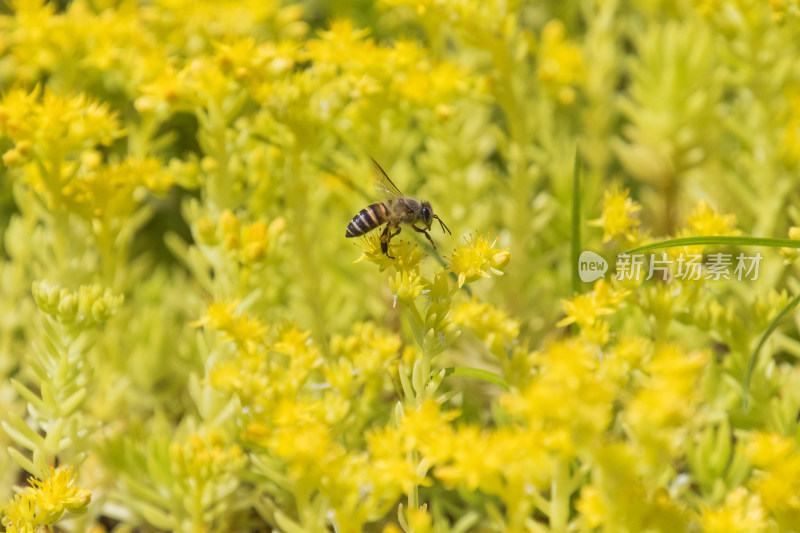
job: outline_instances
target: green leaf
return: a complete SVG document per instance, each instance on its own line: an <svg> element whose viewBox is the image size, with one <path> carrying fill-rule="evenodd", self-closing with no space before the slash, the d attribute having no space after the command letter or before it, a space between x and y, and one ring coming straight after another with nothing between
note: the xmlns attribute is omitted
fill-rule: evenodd
<svg viewBox="0 0 800 533"><path fill-rule="evenodd" d="M45 381L41 383L41 394L44 405L48 408L50 412L57 413L59 412L59 403L54 394L49 383Z"/></svg>
<svg viewBox="0 0 800 533"><path fill-rule="evenodd" d="M753 246L800 248L800 241L789 239L766 238L741 236L696 236L691 237L672 239L651 243L623 252L625 254L631 254L656 249L682 246L703 245Z"/></svg>
<svg viewBox="0 0 800 533"><path fill-rule="evenodd" d="M510 386L501 376L486 370L469 367L450 367L445 369L447 375L461 376L479 379L499 386L505 390L510 390Z"/></svg>
<svg viewBox="0 0 800 533"><path fill-rule="evenodd" d="M748 362L742 386L742 406L744 410L748 409L750 385L752 377L758 358L759 353L766 341L778 326L782 319L800 303L800 294L798 294L776 315L767 328L759 341Z"/></svg>
<svg viewBox="0 0 800 533"><path fill-rule="evenodd" d="M399 365L399 371L398 373L402 388L405 395L407 399L411 400L415 398L415 395L407 376L407 369L406 365L401 362Z"/></svg>
<svg viewBox="0 0 800 533"><path fill-rule="evenodd" d="M173 530L177 525L176 521L170 513L164 511L153 505L139 501L134 504L135 506L146 520L152 525L158 528L166 530Z"/></svg>
<svg viewBox="0 0 800 533"><path fill-rule="evenodd" d="M277 524L284 532L289 533L307 533L306 529L279 510L275 510L274 517Z"/></svg>
<svg viewBox="0 0 800 533"><path fill-rule="evenodd" d="M9 423L4 421L0 423L7 434L18 444L30 450L32 450L43 447L45 443L44 438L26 424L24 420L15 414L8 414Z"/></svg>
<svg viewBox="0 0 800 533"><path fill-rule="evenodd" d="M34 476L40 475L39 470L35 466L33 462L16 449L9 447L7 450L9 454L17 463L21 467L28 472Z"/></svg>
<svg viewBox="0 0 800 533"><path fill-rule="evenodd" d="M87 395L86 388L80 388L67 398L61 402L60 409L63 416L69 416L80 407Z"/></svg>
<svg viewBox="0 0 800 533"><path fill-rule="evenodd" d="M39 411L43 410L44 405L41 399L32 391L25 385L12 377L10 380L15 390L26 400L31 404Z"/></svg>
<svg viewBox="0 0 800 533"><path fill-rule="evenodd" d="M142 504L146 504L146 500L155 505L168 505L164 494L163 494L146 483L150 481L145 474L139 471L134 474L126 472L118 472L118 476L125 488L127 493L134 496L134 501Z"/></svg>
<svg viewBox="0 0 800 533"><path fill-rule="evenodd" d="M289 493L293 487L292 482L289 477L279 471L280 465L279 461L272 461L267 455L263 456L255 454L251 454L250 457L252 463L258 470L262 474L273 483ZM270 464L271 462L275 464Z"/></svg>
<svg viewBox="0 0 800 533"><path fill-rule="evenodd" d="M452 533L465 533L471 529L475 525L480 521L480 515L476 511L472 510L461 516L458 520L452 527L450 531Z"/></svg>

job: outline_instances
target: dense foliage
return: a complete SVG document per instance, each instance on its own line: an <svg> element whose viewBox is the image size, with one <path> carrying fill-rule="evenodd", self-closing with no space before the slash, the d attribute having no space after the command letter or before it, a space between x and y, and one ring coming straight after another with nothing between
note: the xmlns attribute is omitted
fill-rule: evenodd
<svg viewBox="0 0 800 533"><path fill-rule="evenodd" d="M763 334L799 289L795 249L763 249L757 280L715 275L709 258L757 252L751 247L687 246L656 252L670 266L651 279L614 276L618 253L663 237L718 236L800 237L800 5L797 0L606 0L521 2L517 0L393 0L284 3L270 0L79 0L59 3L13 0L0 19L0 245L0 519L8 532L55 528L74 531L468 532L800 532L800 374L797 323L784 319L758 353L749 389L745 387L747 363ZM345 227L356 212L381 198L372 185L370 157L376 158L405 193L429 201L454 234L430 229L436 248L408 228L391 241L389 257L381 252L379 232L345 240ZM611 264L605 278L578 283L573 259L580 246L595 251ZM679 276L685 254L700 257L697 280ZM581 156L578 180L572 180L576 150Z"/></svg>

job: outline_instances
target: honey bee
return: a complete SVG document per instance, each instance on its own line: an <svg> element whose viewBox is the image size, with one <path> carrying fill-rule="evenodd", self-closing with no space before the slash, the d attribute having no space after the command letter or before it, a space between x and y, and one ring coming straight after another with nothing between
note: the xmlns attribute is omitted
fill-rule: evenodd
<svg viewBox="0 0 800 533"><path fill-rule="evenodd" d="M379 189L383 191L387 198L385 201L372 204L360 211L348 224L345 237L349 238L363 235L385 223L385 225L380 237L381 249L389 258L394 259L388 252L388 247L390 240L401 232L401 225L409 226L416 231L424 234L435 249L435 245L428 232L434 219L439 221L443 231L452 234L442 220L433 211L429 201L420 201L402 194L385 172L375 160L371 158L372 163Z"/></svg>

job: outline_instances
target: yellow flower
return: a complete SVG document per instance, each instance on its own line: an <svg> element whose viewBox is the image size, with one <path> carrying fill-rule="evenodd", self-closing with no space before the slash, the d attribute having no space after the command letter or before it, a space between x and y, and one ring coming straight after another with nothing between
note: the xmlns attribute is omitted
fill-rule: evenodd
<svg viewBox="0 0 800 533"><path fill-rule="evenodd" d="M338 19L331 22L328 30L321 30L318 32L321 41L335 45L339 51L348 51L352 48L366 42L368 46L371 46L371 40L365 38L371 33L368 28L356 29L354 28L351 21L347 19ZM356 58L345 56L336 56L336 54L324 56L324 59L344 61L352 61ZM333 52L336 49L324 49L313 45L311 49L329 52ZM323 59L323 57L315 57L312 53L312 58L317 59Z"/></svg>
<svg viewBox="0 0 800 533"><path fill-rule="evenodd" d="M615 357L618 357L633 367L638 367L643 358L652 351L651 342L647 338L636 335L623 335L610 350Z"/></svg>
<svg viewBox="0 0 800 533"><path fill-rule="evenodd" d="M678 232L676 237L681 238L695 236L731 236L740 235L740 231L733 228L736 223L736 216L732 214L722 215L716 213L706 201L699 201L692 215L686 216L689 227ZM676 261L681 260L685 261L702 254L704 246L699 245L683 246L670 248L667 253L670 258ZM679 259L682 255L684 259Z"/></svg>
<svg viewBox="0 0 800 533"><path fill-rule="evenodd" d="M767 527L766 513L757 494L751 494L743 487L738 487L727 494L723 505L714 509L706 506L702 507L700 522L704 533L757 533L765 531Z"/></svg>
<svg viewBox="0 0 800 533"><path fill-rule="evenodd" d="M509 262L510 254L508 249L493 249L498 239L496 239L490 243L487 237L481 235L476 239L471 236L466 241L468 247L458 247L451 257L451 270L457 275L459 287L483 277L489 278L491 273L496 276L503 276L502 270Z"/></svg>
<svg viewBox="0 0 800 533"><path fill-rule="evenodd" d="M723 0L693 0L693 4L695 5L697 10L704 16L708 17L712 15L718 11L720 6L723 2Z"/></svg>
<svg viewBox="0 0 800 533"><path fill-rule="evenodd" d="M592 529L594 524L605 525L608 531L617 531L623 523L624 531L656 531L667 532L690 531L690 515L684 502L671 496L670 492L659 486L659 481L654 482L642 476L643 471L641 454L642 449L630 442L601 443L590 450L594 466L591 484L583 488L577 504L579 511L587 513L584 517ZM629 502L637 502L633 506Z"/></svg>
<svg viewBox="0 0 800 533"><path fill-rule="evenodd" d="M575 323L583 327L592 326L600 316L613 314L630 291L626 289L615 290L605 280L601 279L595 283L594 291L576 296L571 300L562 300L562 305L567 316L556 324L558 328Z"/></svg>
<svg viewBox="0 0 800 533"><path fill-rule="evenodd" d="M264 259L267 247L269 243L268 227L264 222L258 221L244 228L242 234L243 261L247 264L252 264L260 262Z"/></svg>
<svg viewBox="0 0 800 533"><path fill-rule="evenodd" d="M153 80L141 86L141 95L134 102L135 109L141 113L153 112L165 115L170 111L185 110L191 109L192 97L187 92L185 81L186 72L176 72L171 66L167 66L164 70L160 71Z"/></svg>
<svg viewBox="0 0 800 533"><path fill-rule="evenodd" d="M50 476L44 480L29 478L30 487L26 489L11 502L3 511L3 525L16 527L20 530L24 530L25 526L50 525L60 518L64 511L75 513L84 513L91 500L91 491L75 486L75 478L72 468L62 466L55 469L51 467ZM16 525L11 521L17 521Z"/></svg>
<svg viewBox="0 0 800 533"><path fill-rule="evenodd" d="M172 186L172 179L157 160L150 158L143 160L128 158L121 163L105 166L100 166L74 178L64 185L61 192L63 201L71 210L86 219L99 219L103 220L124 218L134 212L138 205L141 194L140 188L144 186L154 193L163 194Z"/></svg>
<svg viewBox="0 0 800 533"><path fill-rule="evenodd" d="M329 427L321 421L307 420L302 407L295 405L290 405L287 401L280 412L283 419L278 427L273 430L268 446L270 450L287 463L289 476L295 480L307 479L311 480L318 479L327 474L326 470L329 464L345 453L340 444L331 441L332 436Z"/></svg>
<svg viewBox="0 0 800 533"><path fill-rule="evenodd" d="M406 512L406 518L409 530L418 533L433 533L434 530L433 525L433 517L428 513L426 509L422 508L411 509L409 508Z"/></svg>
<svg viewBox="0 0 800 533"><path fill-rule="evenodd" d="M796 85L786 91L786 97L789 110L789 118L786 125L786 130L784 136L783 150L785 159L791 164L796 164L800 159L800 86ZM795 6L796 13L800 13L800 4Z"/></svg>
<svg viewBox="0 0 800 533"><path fill-rule="evenodd" d="M764 506L771 514L782 528L791 528L800 522L800 502L797 497L800 487L800 456L793 438L769 433L758 432L746 448L748 458L756 469L751 486L758 494Z"/></svg>
<svg viewBox="0 0 800 533"><path fill-rule="evenodd" d="M417 273L404 270L397 273L394 277L389 280L390 286L398 301L406 305L413 305L414 300L421 294L424 288L424 279Z"/></svg>
<svg viewBox="0 0 800 533"><path fill-rule="evenodd" d="M609 341L611 337L610 330L610 324L604 320L595 320L593 323L582 326L579 334L581 338L592 344L599 346L605 346Z"/></svg>
<svg viewBox="0 0 800 533"><path fill-rule="evenodd" d="M577 509L591 530L601 525L608 514L608 510L601 491L594 485L586 485L580 491L580 496L575 504Z"/></svg>
<svg viewBox="0 0 800 533"><path fill-rule="evenodd" d="M550 450L572 453L576 448L593 442L604 433L613 416L613 400L617 386L603 376L602 368L604 364L591 345L580 339L571 339L552 344L535 356L540 370L536 378L522 390L509 392L501 396L500 404L507 412L524 421L528 428L542 432L543 446Z"/></svg>
<svg viewBox="0 0 800 533"><path fill-rule="evenodd" d="M458 411L443 411L435 401L429 399L416 409L408 405L400 422L400 427L403 437L404 450L409 451L418 449L434 463L451 455L454 435L453 429L449 423L459 415Z"/></svg>
<svg viewBox="0 0 800 533"><path fill-rule="evenodd" d="M241 468L247 460L238 444L227 444L221 434L212 430L208 435L191 434L185 442L172 442L169 452L171 472L176 477L192 479L202 483L220 475Z"/></svg>
<svg viewBox="0 0 800 533"><path fill-rule="evenodd" d="M625 298L631 294L630 290L623 288L616 289L610 284L602 278L597 280L593 289L593 295L595 300L600 307L606 307L617 308L621 305Z"/></svg>
<svg viewBox="0 0 800 533"><path fill-rule="evenodd" d="M690 424L703 397L703 391L698 382L707 364L708 353L702 351L686 352L674 344L657 346L651 358L642 364L642 373L627 404L623 415L625 420L640 441L645 444L649 459L654 462L659 462L678 453L685 440L687 432L692 428Z"/></svg>
<svg viewBox="0 0 800 533"><path fill-rule="evenodd" d="M738 235L742 232L732 227L736 225L736 216L732 214L722 215L717 214L706 201L700 201L697 205L694 214L687 217L689 223L693 234L700 236L731 236Z"/></svg>
<svg viewBox="0 0 800 533"><path fill-rule="evenodd" d="M53 149L57 147L67 152L93 148L97 144L109 145L116 138L123 134L117 113L110 110L110 106L84 94L67 98L58 96L46 88L39 98L40 88L36 86L29 94L19 88L6 93L0 102L0 133L16 142L28 140L37 148Z"/></svg>
<svg viewBox="0 0 800 533"><path fill-rule="evenodd" d="M747 454L752 463L758 468L767 470L776 469L780 469L787 459L791 458L796 452L795 445L791 439L779 435L768 433L757 433L747 447Z"/></svg>
<svg viewBox="0 0 800 533"><path fill-rule="evenodd" d="M4 94L0 103L0 134L17 142L26 141L31 142L35 129L35 125L31 119L34 116L38 116L41 110L38 104L40 90L38 86L29 92L22 89L13 89Z"/></svg>
<svg viewBox="0 0 800 533"><path fill-rule="evenodd" d="M389 487L396 486L403 492L408 493L415 485L425 484L425 476L417 472L416 465L407 459L403 444L403 433L397 429L389 428L380 428L382 429L369 432L365 437L370 459L370 476L376 487Z"/></svg>
<svg viewBox="0 0 800 533"><path fill-rule="evenodd" d="M352 334L346 337L339 335L334 335L330 342L331 353L352 362L354 366L362 372L368 373L381 372L393 361L399 357L399 352L402 347L402 342L399 336L379 329L373 322L355 324L352 329Z"/></svg>
<svg viewBox="0 0 800 533"><path fill-rule="evenodd" d="M621 235L629 241L635 241L637 237L636 229L641 222L635 218L635 213L641 210L641 206L629 197L629 193L627 189L620 191L605 191L604 196L604 203L602 216L598 219L589 222L589 225L600 227L604 230L603 242L607 242Z"/></svg>
<svg viewBox="0 0 800 533"><path fill-rule="evenodd" d="M426 255L420 247L405 240L395 237L389 244L388 251L388 255L381 250L380 231L372 231L363 236L360 241L360 245L362 249L362 255L353 262L356 263L366 260L378 265L381 272L392 266L401 271L411 271L416 270L420 262Z"/></svg>
<svg viewBox="0 0 800 533"><path fill-rule="evenodd" d="M797 259L798 256L800 256L800 242L798 242L798 248L790 248L782 247L779 252L784 256L787 263L791 262ZM791 226L788 231L788 237L791 239L800 241L800 227L795 226Z"/></svg>
<svg viewBox="0 0 800 533"><path fill-rule="evenodd" d="M239 302L234 301L230 302L217 302L209 305L206 315L191 324L194 328L207 326L212 329L226 333L223 339L233 341L243 348L251 349L255 346L264 342L264 336L268 328L256 318L251 318L244 314L236 312Z"/></svg>
<svg viewBox="0 0 800 533"><path fill-rule="evenodd" d="M486 487L485 481L487 477L496 476L503 466L496 454L496 449L490 441L491 435L487 432L482 432L480 428L472 425L458 428L453 442L460 443L469 443L469 445L456 446L452 451L447 464L436 467L435 476L451 486L462 484L470 491L474 491L481 487Z"/></svg>
<svg viewBox="0 0 800 533"><path fill-rule="evenodd" d="M24 492L14 496L7 504L0 509L0 522L5 528L6 533L33 533L37 530L40 523L36 515L36 506L32 494L28 492Z"/></svg>
<svg viewBox="0 0 800 533"><path fill-rule="evenodd" d="M509 318L506 312L487 303L482 303L474 299L469 302L465 302L455 307L452 318L455 323L463 325L471 329L476 336L488 344L493 353L505 355L505 346L519 336L519 323Z"/></svg>
<svg viewBox="0 0 800 533"><path fill-rule="evenodd" d="M582 83L583 75L583 61L581 47L570 43L566 38L566 31L563 23L558 20L550 20L543 29L540 48L538 74L540 80L551 92L555 93L559 101L565 105L571 104L575 99L575 92L574 87Z"/></svg>
<svg viewBox="0 0 800 533"><path fill-rule="evenodd" d="M773 433L757 432L747 446L747 456L755 469L750 486L759 495L764 506L777 521L780 529L791 529L800 522L800 502L797 497L800 487L800 457L794 439Z"/></svg>

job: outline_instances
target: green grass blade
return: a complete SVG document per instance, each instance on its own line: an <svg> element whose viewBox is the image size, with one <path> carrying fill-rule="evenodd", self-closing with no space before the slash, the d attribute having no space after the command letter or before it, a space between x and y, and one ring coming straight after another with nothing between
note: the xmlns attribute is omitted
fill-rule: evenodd
<svg viewBox="0 0 800 533"><path fill-rule="evenodd" d="M574 295L580 293L580 283L578 267L580 250L580 246L581 192L581 184L580 180L581 168L581 158L579 149L576 146L573 174L572 208L571 247L572 281L572 290Z"/></svg>
<svg viewBox="0 0 800 533"><path fill-rule="evenodd" d="M797 306L800 301L800 294L792 299L776 316L771 322L763 334L749 360L743 382L742 391L742 405L745 410L748 408L749 392L752 376L758 359L759 352L767 340L777 327L783 318Z"/></svg>
<svg viewBox="0 0 800 533"><path fill-rule="evenodd" d="M445 369L445 376L451 375L469 377L479 379L496 385L507 391L510 390L509 384L500 376L494 373L485 370L469 367L450 367Z"/></svg>
<svg viewBox="0 0 800 533"><path fill-rule="evenodd" d="M647 244L624 252L624 254L631 254L656 249L682 246L701 245L756 246L777 247L800 248L800 241L789 239L768 238L740 236L697 236L691 237L672 239Z"/></svg>

